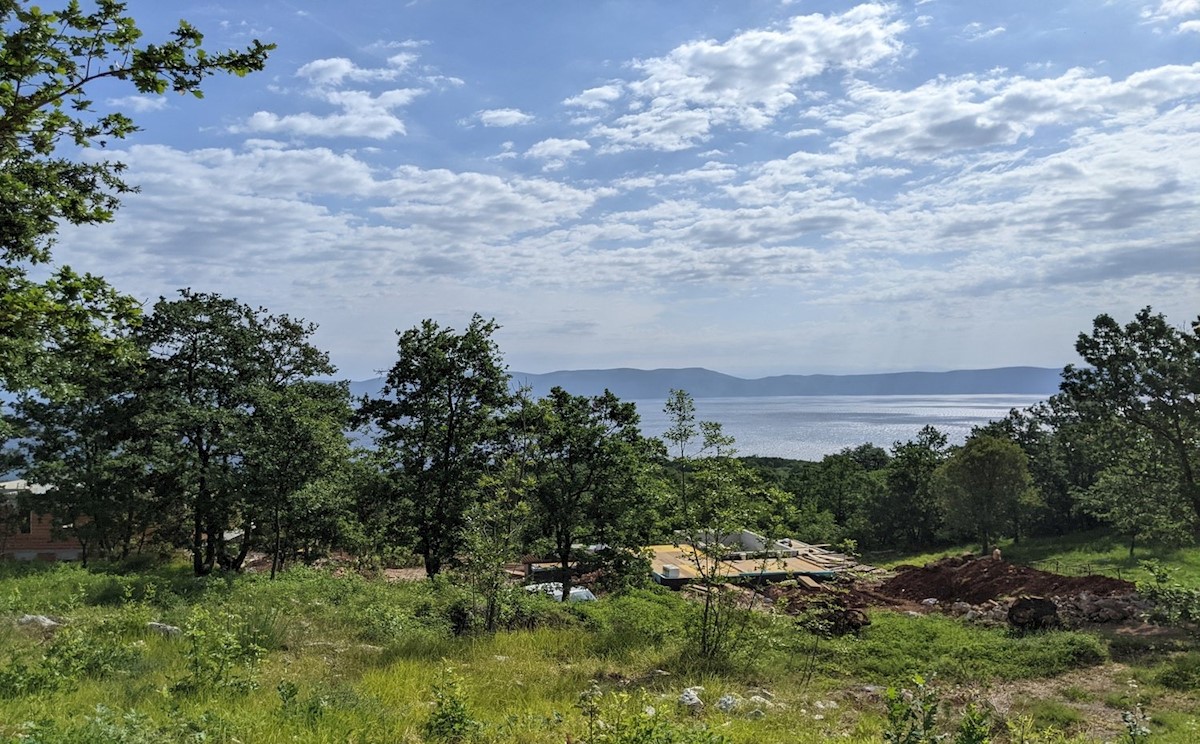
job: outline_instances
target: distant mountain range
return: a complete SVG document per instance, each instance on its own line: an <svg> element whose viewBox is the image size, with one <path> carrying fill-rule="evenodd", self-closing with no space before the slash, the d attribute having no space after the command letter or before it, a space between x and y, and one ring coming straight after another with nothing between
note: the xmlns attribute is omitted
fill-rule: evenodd
<svg viewBox="0 0 1200 744"><path fill-rule="evenodd" d="M557 385L575 395L597 395L608 389L622 399L664 399L672 388L685 390L695 398L728 397L853 395L863 396L896 395L1009 394L1051 395L1059 391L1061 369L1032 367L1006 367L995 369L843 375L785 375L751 379L740 378L700 368L642 370L627 368L596 370L567 370L541 374L511 372L514 384L529 386L538 398ZM350 383L353 395L378 394L383 384L383 377Z"/></svg>

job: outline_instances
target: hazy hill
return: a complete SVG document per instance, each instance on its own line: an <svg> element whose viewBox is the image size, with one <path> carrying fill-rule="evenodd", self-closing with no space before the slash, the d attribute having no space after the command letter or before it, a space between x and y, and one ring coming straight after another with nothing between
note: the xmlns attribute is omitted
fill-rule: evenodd
<svg viewBox="0 0 1200 744"><path fill-rule="evenodd" d="M745 379L700 368L643 370L627 368L596 370L568 370L540 374L512 372L514 384L531 386L536 397L544 395L555 385L577 395L597 395L607 388L623 399L662 399L672 388L686 390L695 398L719 397L854 395L1025 394L1047 396L1058 392L1060 369L1029 367L1007 367L996 369L844 375L786 375L752 379ZM377 394L382 385L382 377L350 383L353 395Z"/></svg>

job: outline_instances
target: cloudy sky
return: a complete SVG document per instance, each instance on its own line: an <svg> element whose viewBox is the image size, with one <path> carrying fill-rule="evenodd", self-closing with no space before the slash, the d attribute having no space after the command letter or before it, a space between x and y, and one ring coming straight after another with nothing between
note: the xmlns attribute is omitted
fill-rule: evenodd
<svg viewBox="0 0 1200 744"><path fill-rule="evenodd" d="M187 285L316 321L318 339L349 378L367 378L394 361L395 332L428 317L460 329L475 311L503 325L498 338L511 368L529 372L598 367L706 367L744 376L1064 364L1073 360L1072 339L1101 311L1125 320L1148 303L1180 325L1200 311L1200 0L1093 0L983 3L922 0L882 4L773 0L623 0L494 2L455 0L271 0L217 4L133 0L128 7L154 41L182 16L204 31L210 48L243 45L252 37L279 44L264 73L207 83L205 97L134 97L116 87L93 90L96 101L132 113L144 131L107 152L123 160L143 192L128 199L113 225L66 231L57 256L148 301Z"/></svg>

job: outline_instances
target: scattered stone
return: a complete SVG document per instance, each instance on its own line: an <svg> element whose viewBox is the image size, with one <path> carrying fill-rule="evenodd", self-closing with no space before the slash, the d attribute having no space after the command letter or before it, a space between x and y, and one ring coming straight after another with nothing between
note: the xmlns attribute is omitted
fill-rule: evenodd
<svg viewBox="0 0 1200 744"><path fill-rule="evenodd" d="M694 712L701 710L705 706L698 693L703 691L703 687L694 687L686 688L681 694L678 700L679 703Z"/></svg>
<svg viewBox="0 0 1200 744"><path fill-rule="evenodd" d="M1020 597L1008 610L1007 617L1010 624L1017 628L1025 630L1056 627L1060 624L1057 607L1053 601L1042 597Z"/></svg>
<svg viewBox="0 0 1200 744"><path fill-rule="evenodd" d="M921 604L927 606L931 607L936 605L940 602L937 598L929 597L921 601Z"/></svg>
<svg viewBox="0 0 1200 744"><path fill-rule="evenodd" d="M167 637L175 637L182 634L182 629L176 626L171 625L159 622L147 622L147 628L160 634Z"/></svg>
<svg viewBox="0 0 1200 744"><path fill-rule="evenodd" d="M53 630L64 624L44 615L39 615L23 614L17 621L18 625L25 626L34 626L43 630Z"/></svg>
<svg viewBox="0 0 1200 744"><path fill-rule="evenodd" d="M749 698L749 703L756 706L769 709L775 707L775 705L772 701L765 698L760 695L754 695Z"/></svg>
<svg viewBox="0 0 1200 744"><path fill-rule="evenodd" d="M508 661L510 657L505 655L494 655L494 660L498 662L504 662Z"/></svg>
<svg viewBox="0 0 1200 744"><path fill-rule="evenodd" d="M766 713L761 709L755 709L750 712L747 715L748 718L757 720L765 717Z"/></svg>
<svg viewBox="0 0 1200 744"><path fill-rule="evenodd" d="M734 693L726 693L720 697L716 704L718 710L725 713L729 713L734 711L741 707L744 701L740 696Z"/></svg>

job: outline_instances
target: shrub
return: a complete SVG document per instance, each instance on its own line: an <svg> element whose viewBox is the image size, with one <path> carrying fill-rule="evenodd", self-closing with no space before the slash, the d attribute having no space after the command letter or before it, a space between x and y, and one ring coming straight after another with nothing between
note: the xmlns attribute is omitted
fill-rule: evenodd
<svg viewBox="0 0 1200 744"><path fill-rule="evenodd" d="M1156 675L1156 681L1163 686L1180 691L1190 691L1200 688L1200 652L1192 652L1172 658Z"/></svg>
<svg viewBox="0 0 1200 744"><path fill-rule="evenodd" d="M480 724L472 718L465 696L461 688L461 679L448 668L442 671L433 688L433 709L423 728L424 737L429 741L453 744L469 741L480 728Z"/></svg>

